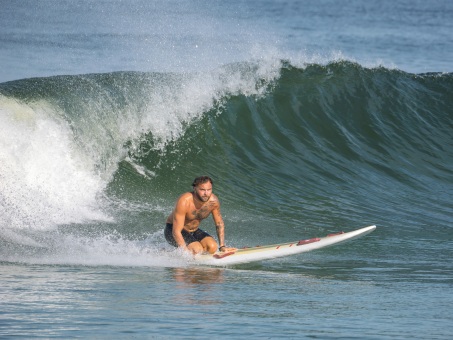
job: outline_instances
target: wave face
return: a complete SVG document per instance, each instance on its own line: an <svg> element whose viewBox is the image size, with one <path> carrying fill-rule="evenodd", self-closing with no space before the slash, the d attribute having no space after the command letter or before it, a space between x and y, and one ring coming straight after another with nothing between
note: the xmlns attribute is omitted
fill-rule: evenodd
<svg viewBox="0 0 453 340"><path fill-rule="evenodd" d="M284 61L231 64L210 72L187 74L124 72L26 79L0 84L0 190L2 259L7 261L82 262L95 255L110 264L112 252L123 258L148 258L150 249L159 249L163 240L161 233L163 222L178 195L189 189L194 177L206 173L214 178L214 187L222 202L228 238L237 245L281 241L329 231L333 228L350 229L369 224L388 227L387 232L395 237L412 234L419 238L429 228L431 237L451 236L453 145L453 74L411 74L382 67L369 69L353 62L341 61L297 67Z"/></svg>

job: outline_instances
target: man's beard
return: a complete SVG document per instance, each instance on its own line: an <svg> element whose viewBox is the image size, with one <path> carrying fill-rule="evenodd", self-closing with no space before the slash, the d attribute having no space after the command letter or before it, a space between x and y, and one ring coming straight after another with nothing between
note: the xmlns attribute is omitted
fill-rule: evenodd
<svg viewBox="0 0 453 340"><path fill-rule="evenodd" d="M205 202L209 201L210 197L210 195L205 197L200 196L197 192L196 195L197 197L200 201Z"/></svg>

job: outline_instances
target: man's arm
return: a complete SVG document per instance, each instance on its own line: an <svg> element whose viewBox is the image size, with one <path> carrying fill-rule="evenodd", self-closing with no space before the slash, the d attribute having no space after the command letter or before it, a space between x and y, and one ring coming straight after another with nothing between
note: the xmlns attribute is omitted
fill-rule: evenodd
<svg viewBox="0 0 453 340"><path fill-rule="evenodd" d="M180 197L177 202L175 208L173 215L173 236L175 240L179 247L185 250L188 250L187 246L181 233L184 227L185 218L186 212L186 202L184 198Z"/></svg>
<svg viewBox="0 0 453 340"><path fill-rule="evenodd" d="M216 228L216 230L219 242L219 247L223 246L225 245L224 234L224 224L220 211L220 204L217 200L216 204L217 203L215 207L212 211L212 214Z"/></svg>
<svg viewBox="0 0 453 340"><path fill-rule="evenodd" d="M212 215L216 226L216 230L219 242L219 248L223 246L225 246L224 222L221 215L220 210L220 204L221 203L217 202L217 206L212 210ZM237 248L232 248L227 247L219 249L224 252L227 251L235 251L236 249Z"/></svg>

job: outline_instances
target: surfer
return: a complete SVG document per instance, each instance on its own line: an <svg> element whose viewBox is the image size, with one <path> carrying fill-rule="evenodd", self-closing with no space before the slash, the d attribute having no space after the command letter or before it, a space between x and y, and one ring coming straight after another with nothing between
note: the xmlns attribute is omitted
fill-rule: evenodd
<svg viewBox="0 0 453 340"><path fill-rule="evenodd" d="M222 252L237 250L234 248L225 247L224 224L220 211L220 203L216 195L212 193L213 180L207 176L196 177L192 184L193 191L182 194L178 199L176 203L173 211L166 220L165 235L167 242L176 247L189 251L193 254L204 252L214 253L218 250ZM212 214L216 228L219 244L214 239L211 235L199 228L200 222Z"/></svg>

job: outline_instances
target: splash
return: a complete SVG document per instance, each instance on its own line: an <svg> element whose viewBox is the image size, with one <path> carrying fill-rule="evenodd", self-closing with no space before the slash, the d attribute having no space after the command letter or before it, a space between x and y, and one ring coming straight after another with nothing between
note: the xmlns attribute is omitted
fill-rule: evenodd
<svg viewBox="0 0 453 340"><path fill-rule="evenodd" d="M0 96L0 161L2 168L0 175L0 201L2 208L2 226L10 228L18 228L29 227L36 229L47 229L59 224L107 218L96 206L96 196L105 184L91 171L92 165L75 147L71 130L64 120L59 119L53 107L44 102L36 102L29 105Z"/></svg>

